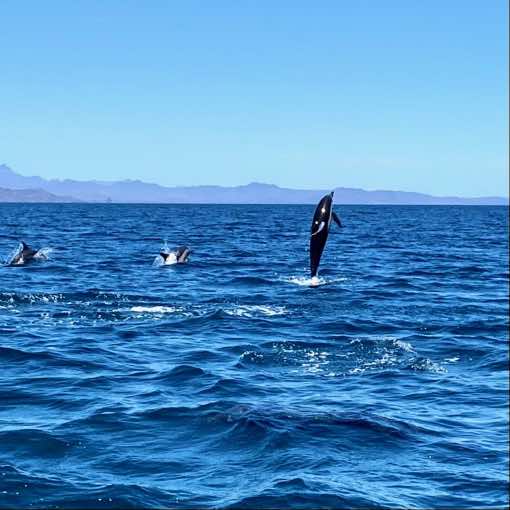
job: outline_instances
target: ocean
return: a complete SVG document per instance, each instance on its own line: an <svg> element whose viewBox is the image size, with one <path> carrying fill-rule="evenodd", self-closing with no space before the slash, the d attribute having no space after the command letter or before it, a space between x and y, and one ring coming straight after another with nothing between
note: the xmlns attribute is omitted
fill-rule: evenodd
<svg viewBox="0 0 510 510"><path fill-rule="evenodd" d="M508 503L509 364L508 207L426 206L334 206L345 227L332 226L320 268L321 286L309 287L308 246L313 205L243 205L0 204L0 254L4 259L20 241L48 249L49 258L24 267L0 267L0 508L464 508L505 507ZM187 244L193 251L188 264L163 267L152 264L165 241L169 245Z"/></svg>

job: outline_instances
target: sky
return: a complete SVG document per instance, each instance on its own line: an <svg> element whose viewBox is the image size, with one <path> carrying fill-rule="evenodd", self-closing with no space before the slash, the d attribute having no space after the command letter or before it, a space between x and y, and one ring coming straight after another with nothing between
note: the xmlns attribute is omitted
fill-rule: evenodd
<svg viewBox="0 0 510 510"><path fill-rule="evenodd" d="M508 195L508 8L506 0L307 0L100 1L94 0L0 1L0 161L21 174L57 178L119 180L139 179L169 186L203 184L236 185L257 181L295 188L324 189L338 186L413 191L442 195Z"/></svg>

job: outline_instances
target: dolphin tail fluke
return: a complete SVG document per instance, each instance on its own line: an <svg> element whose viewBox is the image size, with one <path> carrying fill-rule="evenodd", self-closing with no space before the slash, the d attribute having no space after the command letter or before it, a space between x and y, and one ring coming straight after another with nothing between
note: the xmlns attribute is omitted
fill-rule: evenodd
<svg viewBox="0 0 510 510"><path fill-rule="evenodd" d="M332 218L339 227L343 227L342 226L341 222L339 218L335 212L332 212Z"/></svg>
<svg viewBox="0 0 510 510"><path fill-rule="evenodd" d="M167 259L169 255L168 253L160 252L160 256L166 261L166 259Z"/></svg>

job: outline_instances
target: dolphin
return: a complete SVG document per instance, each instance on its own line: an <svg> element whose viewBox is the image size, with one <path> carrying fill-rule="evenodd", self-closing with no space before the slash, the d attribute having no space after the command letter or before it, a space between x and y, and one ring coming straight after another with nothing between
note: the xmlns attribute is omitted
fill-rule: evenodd
<svg viewBox="0 0 510 510"><path fill-rule="evenodd" d="M178 263L187 263L191 251L188 247L184 246L180 246L168 252L160 252L160 255L163 259L165 265L168 265Z"/></svg>
<svg viewBox="0 0 510 510"><path fill-rule="evenodd" d="M324 196L319 202L315 210L312 222L310 241L310 263L311 277L315 278L317 274L320 261L329 233L329 229L332 219L340 228L342 225L340 220L332 209L334 191Z"/></svg>
<svg viewBox="0 0 510 510"><path fill-rule="evenodd" d="M7 265L12 266L19 265L23 265L32 261L38 252L38 251L31 248L22 240L18 249L12 257L7 261Z"/></svg>

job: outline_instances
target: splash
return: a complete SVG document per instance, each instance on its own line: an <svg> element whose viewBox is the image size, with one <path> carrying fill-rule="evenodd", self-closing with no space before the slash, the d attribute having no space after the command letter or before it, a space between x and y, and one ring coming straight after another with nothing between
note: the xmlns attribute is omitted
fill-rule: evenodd
<svg viewBox="0 0 510 510"><path fill-rule="evenodd" d="M4 260L4 264L9 265L11 264L13 260L17 255L21 253L23 247L21 243L19 243L17 247L12 250Z"/></svg>
<svg viewBox="0 0 510 510"><path fill-rule="evenodd" d="M153 266L157 267L164 266L173 265L177 263L177 259L175 253L171 252L166 252L164 253L168 253L168 257L165 259L160 255L156 256L153 262Z"/></svg>
<svg viewBox="0 0 510 510"><path fill-rule="evenodd" d="M324 285L328 283L324 278L316 277L309 278L303 277L292 277L285 280L289 283L295 284L300 286L313 287Z"/></svg>
<svg viewBox="0 0 510 510"><path fill-rule="evenodd" d="M154 259L152 266L157 267L164 265L164 258L159 255L157 255Z"/></svg>
<svg viewBox="0 0 510 510"><path fill-rule="evenodd" d="M332 278L314 277L293 276L289 278L284 278L283 281L300 286L309 287L316 287L330 284L348 280L344 277Z"/></svg>
<svg viewBox="0 0 510 510"><path fill-rule="evenodd" d="M39 249L34 256L34 259L42 260L46 260L49 259L54 250L50 247L45 247L40 249Z"/></svg>
<svg viewBox="0 0 510 510"><path fill-rule="evenodd" d="M53 249L49 247L43 247L36 252L33 257L36 260L45 260L49 259ZM7 257L4 261L4 265L11 265L15 257L17 257L23 250L23 246L20 242L17 247L11 251ZM21 261L19 265L23 265L25 261Z"/></svg>
<svg viewBox="0 0 510 510"><path fill-rule="evenodd" d="M168 245L168 241L164 240L163 246L160 249L160 253L155 258L153 262L153 266L157 267L177 264L178 260L177 259L177 255L174 250ZM169 255L166 258L162 257L161 253Z"/></svg>

